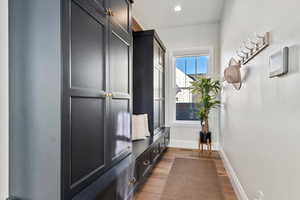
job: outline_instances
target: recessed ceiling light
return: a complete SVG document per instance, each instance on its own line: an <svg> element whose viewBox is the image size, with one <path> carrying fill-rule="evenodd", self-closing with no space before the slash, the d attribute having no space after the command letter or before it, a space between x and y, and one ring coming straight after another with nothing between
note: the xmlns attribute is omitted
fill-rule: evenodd
<svg viewBox="0 0 300 200"><path fill-rule="evenodd" d="M174 11L177 12L181 11L182 9L180 5L178 5L174 7Z"/></svg>

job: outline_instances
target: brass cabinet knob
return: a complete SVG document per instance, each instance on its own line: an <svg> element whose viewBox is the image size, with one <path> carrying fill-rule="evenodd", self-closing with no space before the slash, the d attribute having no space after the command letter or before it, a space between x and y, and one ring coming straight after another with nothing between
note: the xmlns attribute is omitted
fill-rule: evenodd
<svg viewBox="0 0 300 200"><path fill-rule="evenodd" d="M114 16L114 14L111 8L107 8L105 12L106 15L110 16Z"/></svg>
<svg viewBox="0 0 300 200"><path fill-rule="evenodd" d="M130 180L129 181L129 185L137 183L136 182L136 178L134 177Z"/></svg>
<svg viewBox="0 0 300 200"><path fill-rule="evenodd" d="M143 162L143 165L147 166L148 164L149 166L150 162L151 161L147 160Z"/></svg>
<svg viewBox="0 0 300 200"><path fill-rule="evenodd" d="M114 11L113 13L112 9L110 9L110 16L114 16Z"/></svg>
<svg viewBox="0 0 300 200"><path fill-rule="evenodd" d="M110 9L108 8L105 9L105 14L108 16L110 16Z"/></svg>

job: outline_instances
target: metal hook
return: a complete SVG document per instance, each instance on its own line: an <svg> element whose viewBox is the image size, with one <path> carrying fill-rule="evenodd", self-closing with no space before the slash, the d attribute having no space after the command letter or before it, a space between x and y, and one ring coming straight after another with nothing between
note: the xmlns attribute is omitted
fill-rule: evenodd
<svg viewBox="0 0 300 200"><path fill-rule="evenodd" d="M260 39L266 38L265 37L265 35L260 35L256 33L255 32L255 36Z"/></svg>
<svg viewBox="0 0 300 200"><path fill-rule="evenodd" d="M249 47L247 43L247 42L244 41L243 43L245 48L250 51L249 53L251 54L252 53L254 48L253 47Z"/></svg>
<svg viewBox="0 0 300 200"><path fill-rule="evenodd" d="M259 43L256 41L250 40L250 43L256 46L258 46Z"/></svg>
<svg viewBox="0 0 300 200"><path fill-rule="evenodd" d="M249 53L250 52L245 52L241 46L240 48L240 52L245 55L247 56Z"/></svg>
<svg viewBox="0 0 300 200"><path fill-rule="evenodd" d="M242 55L241 55L239 51L236 51L237 56L243 59L244 58L246 57Z"/></svg>
<svg viewBox="0 0 300 200"><path fill-rule="evenodd" d="M266 40L267 34L264 34L263 36L256 33L256 38L257 38L262 41L263 46L265 43L266 45Z"/></svg>

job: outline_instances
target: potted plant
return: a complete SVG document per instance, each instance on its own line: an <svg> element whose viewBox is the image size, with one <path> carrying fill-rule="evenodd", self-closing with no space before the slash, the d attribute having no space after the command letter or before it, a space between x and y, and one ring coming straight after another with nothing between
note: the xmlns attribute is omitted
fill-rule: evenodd
<svg viewBox="0 0 300 200"><path fill-rule="evenodd" d="M192 92L196 97L196 101L198 106L198 110L197 114L199 118L201 125L202 129L200 132L199 149L201 146L201 150L203 150L203 144L208 144L209 150L211 150L211 133L209 129L209 124L208 120L209 118L209 114L212 109L216 108L220 105L220 101L218 100L218 96L221 89L220 81L205 77L198 77L193 81L191 82L192 86Z"/></svg>

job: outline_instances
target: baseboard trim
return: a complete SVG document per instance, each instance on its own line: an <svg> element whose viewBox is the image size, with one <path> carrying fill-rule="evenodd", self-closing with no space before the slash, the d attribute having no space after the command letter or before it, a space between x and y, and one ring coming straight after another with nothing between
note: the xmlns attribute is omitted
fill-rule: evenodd
<svg viewBox="0 0 300 200"><path fill-rule="evenodd" d="M232 185L235 192L238 198L238 200L249 200L249 199L243 187L238 178L238 177L231 164L223 149L224 148L220 148L220 154L224 164L226 170Z"/></svg>
<svg viewBox="0 0 300 200"><path fill-rule="evenodd" d="M171 138L169 147L177 148L190 149L198 149L198 141L184 140L177 140L172 139ZM217 143L213 143L212 146L212 150L219 150L219 144Z"/></svg>

